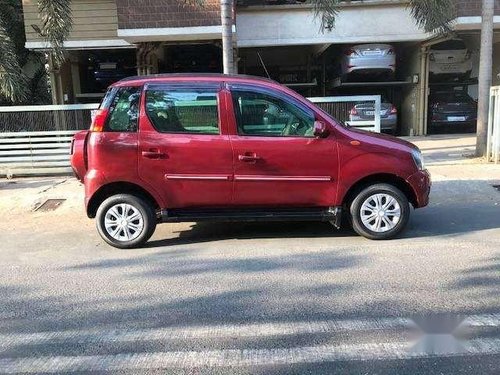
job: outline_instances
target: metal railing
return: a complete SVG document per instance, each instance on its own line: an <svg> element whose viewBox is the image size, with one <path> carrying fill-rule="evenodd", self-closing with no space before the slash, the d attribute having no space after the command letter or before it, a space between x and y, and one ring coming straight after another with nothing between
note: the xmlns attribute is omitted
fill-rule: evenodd
<svg viewBox="0 0 500 375"><path fill-rule="evenodd" d="M342 122L350 126L376 132L381 132L381 96L377 95L369 96L347 96L325 97L319 97L307 98L313 103L328 113L339 122ZM366 104L373 103L373 114L370 113L366 116L362 116L364 120L352 120L350 114L351 111L357 104Z"/></svg>
<svg viewBox="0 0 500 375"><path fill-rule="evenodd" d="M488 161L491 161L496 163L500 163L500 86L491 87L490 94L490 107L488 123L487 152L487 157Z"/></svg>
<svg viewBox="0 0 500 375"><path fill-rule="evenodd" d="M98 108L99 104L73 104L71 105L44 105L22 106L12 106L0 107L0 133L7 132L53 131L78 130L82 130L88 128L91 120L91 112Z"/></svg>
<svg viewBox="0 0 500 375"><path fill-rule="evenodd" d="M29 175L39 175L71 172L69 157L72 136L79 130L87 129L91 121L93 110L98 108L99 104L77 104L70 105L22 106L0 107L0 176ZM343 97L329 97L309 98L309 100L334 117L337 121L345 123L351 126L377 132L381 130L381 96L345 96ZM352 121L350 115L351 110L355 105L373 103L374 111L362 120Z"/></svg>
<svg viewBox="0 0 500 375"><path fill-rule="evenodd" d="M98 104L86 104L82 105L58 105L36 106L22 106L0 107L0 175L9 177L23 175L45 175L71 172L69 156L72 137L78 130L87 129L91 121L92 111L98 108Z"/></svg>

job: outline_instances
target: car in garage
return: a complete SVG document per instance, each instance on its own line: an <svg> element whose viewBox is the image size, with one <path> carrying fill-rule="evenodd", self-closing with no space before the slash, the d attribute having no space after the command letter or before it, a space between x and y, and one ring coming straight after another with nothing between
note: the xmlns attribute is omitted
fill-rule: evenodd
<svg viewBox="0 0 500 375"><path fill-rule="evenodd" d="M444 131L475 131L477 120L477 102L464 91L440 91L432 92L429 98L429 124L430 130L437 132Z"/></svg>
<svg viewBox="0 0 500 375"><path fill-rule="evenodd" d="M398 122L398 111L395 105L389 102L387 98L383 97L380 110L380 123L381 131L392 134L396 134ZM367 121L373 121L375 117L375 102L362 102L360 103L356 103L351 109L349 113L349 125L356 127L356 123L359 123Z"/></svg>
<svg viewBox="0 0 500 375"><path fill-rule="evenodd" d="M387 44L364 44L348 47L343 52L341 62L341 72L343 80L356 76L360 76L365 79L383 76L393 77L396 72L396 51L394 46Z"/></svg>
<svg viewBox="0 0 500 375"><path fill-rule="evenodd" d="M192 74L174 74L130 78L111 85L94 118L90 129L76 134L71 145L71 163L77 177L84 183L86 212L88 217L96 219L97 230L105 242L121 249L141 246L151 237L158 223L205 221L242 221L271 220L326 221L339 229L344 214L350 220L355 231L366 238L380 240L396 237L408 224L411 207L420 208L428 205L431 182L420 151L415 145L397 138L346 127L299 94L271 80L247 76Z"/></svg>
<svg viewBox="0 0 500 375"><path fill-rule="evenodd" d="M469 79L471 75L473 67L473 64L471 52L462 40L458 39L452 39L433 46L430 51L429 57L430 61L430 76L431 80L452 80Z"/></svg>

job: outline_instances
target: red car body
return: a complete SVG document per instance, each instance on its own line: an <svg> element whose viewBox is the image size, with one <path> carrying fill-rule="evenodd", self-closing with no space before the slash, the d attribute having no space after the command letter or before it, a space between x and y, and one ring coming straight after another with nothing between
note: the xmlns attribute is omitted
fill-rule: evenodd
<svg viewBox="0 0 500 375"><path fill-rule="evenodd" d="M134 132L82 131L74 137L71 160L76 175L85 184L85 200L88 217L94 217L101 202L112 194L127 192L138 192L154 205L157 212L188 209L233 209L258 208L342 207L353 193L367 183L383 182L393 184L404 193L415 208L424 207L429 203L430 177L426 170L417 166L413 154L420 152L413 144L393 137L352 129L340 124L327 114L297 93L270 80L244 76L204 75L168 75L156 77L139 77L117 82L110 88L139 87L141 91L138 114L138 129ZM314 113L315 121L325 127L325 137L271 137L238 135L236 116L229 85L243 85L269 91L300 104ZM156 130L146 112L146 96L144 92L151 83L170 85L185 84L189 85L214 84L218 87L217 107L220 133L211 135L161 133ZM105 107L100 116L107 116Z"/></svg>

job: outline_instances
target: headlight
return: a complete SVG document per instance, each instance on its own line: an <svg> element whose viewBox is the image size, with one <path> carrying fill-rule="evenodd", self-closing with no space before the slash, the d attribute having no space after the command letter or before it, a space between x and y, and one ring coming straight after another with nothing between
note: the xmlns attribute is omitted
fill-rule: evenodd
<svg viewBox="0 0 500 375"><path fill-rule="evenodd" d="M424 159L420 150L416 149L412 151L412 156L414 161L416 165L419 170L424 170L425 168L425 166Z"/></svg>

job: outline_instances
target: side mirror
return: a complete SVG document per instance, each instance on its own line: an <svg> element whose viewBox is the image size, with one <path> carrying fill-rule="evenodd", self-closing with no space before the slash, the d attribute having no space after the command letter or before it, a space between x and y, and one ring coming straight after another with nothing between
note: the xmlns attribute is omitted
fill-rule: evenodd
<svg viewBox="0 0 500 375"><path fill-rule="evenodd" d="M327 126L324 122L320 121L315 121L314 124L314 128L313 135L318 138L324 138L328 137L329 133L328 127Z"/></svg>

